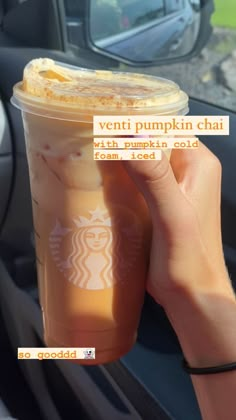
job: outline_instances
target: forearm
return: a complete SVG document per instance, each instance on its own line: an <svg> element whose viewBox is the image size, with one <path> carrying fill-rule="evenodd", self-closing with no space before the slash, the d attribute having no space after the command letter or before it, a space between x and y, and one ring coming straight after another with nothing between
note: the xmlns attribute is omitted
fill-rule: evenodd
<svg viewBox="0 0 236 420"><path fill-rule="evenodd" d="M206 296L191 296L187 293L175 302L175 307L167 314L175 330L178 337L186 360L191 367L203 367L216 366L228 363L236 362L236 301L234 293L229 290L222 293L212 293ZM236 371L231 371L226 373L203 375L192 375L191 377L202 415L204 420L236 420Z"/></svg>

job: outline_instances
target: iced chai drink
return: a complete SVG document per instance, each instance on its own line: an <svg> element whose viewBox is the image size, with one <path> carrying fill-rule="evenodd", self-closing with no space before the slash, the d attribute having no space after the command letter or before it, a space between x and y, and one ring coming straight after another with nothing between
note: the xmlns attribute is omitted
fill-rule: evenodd
<svg viewBox="0 0 236 420"><path fill-rule="evenodd" d="M149 244L149 218L146 204L120 162L102 162L93 160L93 115L169 115L186 114L188 98L173 82L144 75L103 71L93 71L69 66L46 59L36 59L25 67L23 80L14 87L13 103L22 110L30 177L36 249L39 292L43 318L45 343L50 347L96 347L96 359L78 360L78 363L93 364L107 363L119 358L130 350L135 342L145 291Z"/></svg>

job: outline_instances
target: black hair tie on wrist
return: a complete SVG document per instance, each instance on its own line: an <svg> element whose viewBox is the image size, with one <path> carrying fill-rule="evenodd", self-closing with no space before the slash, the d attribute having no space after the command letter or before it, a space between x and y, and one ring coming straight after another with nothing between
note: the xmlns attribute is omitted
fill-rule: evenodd
<svg viewBox="0 0 236 420"><path fill-rule="evenodd" d="M207 367L203 368L198 368L190 367L185 359L183 359L182 365L184 370L191 375L198 375L215 374L227 372L231 371L236 370L236 362L231 363L218 366Z"/></svg>

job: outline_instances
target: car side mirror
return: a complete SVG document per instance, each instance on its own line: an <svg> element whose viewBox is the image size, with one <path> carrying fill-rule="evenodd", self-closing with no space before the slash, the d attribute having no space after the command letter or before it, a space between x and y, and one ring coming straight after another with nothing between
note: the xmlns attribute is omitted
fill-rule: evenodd
<svg viewBox="0 0 236 420"><path fill-rule="evenodd" d="M195 56L205 45L211 33L210 17L214 9L212 0L93 0L89 0L86 15L86 45L93 51L129 65L138 66L147 66L185 60Z"/></svg>

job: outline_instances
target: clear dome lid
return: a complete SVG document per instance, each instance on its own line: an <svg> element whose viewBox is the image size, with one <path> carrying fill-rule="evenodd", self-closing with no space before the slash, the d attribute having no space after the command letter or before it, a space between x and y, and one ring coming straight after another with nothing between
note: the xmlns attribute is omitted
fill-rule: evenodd
<svg viewBox="0 0 236 420"><path fill-rule="evenodd" d="M181 90L177 84L166 79L135 73L94 70L90 70L69 65L45 58L32 60L24 69L23 81L15 84L12 103L23 111L43 116L73 121L87 121L92 119L93 115L129 115L133 114L147 115L186 114L188 110L188 95Z"/></svg>

